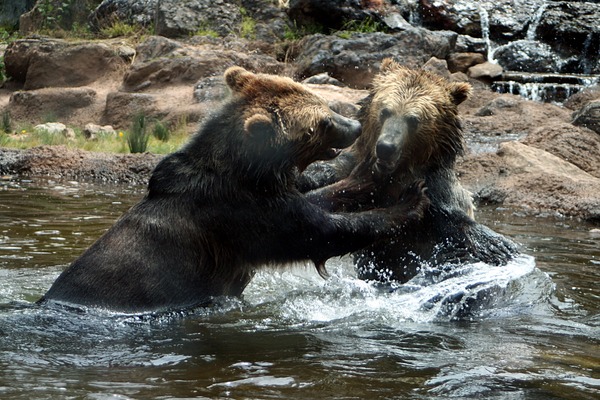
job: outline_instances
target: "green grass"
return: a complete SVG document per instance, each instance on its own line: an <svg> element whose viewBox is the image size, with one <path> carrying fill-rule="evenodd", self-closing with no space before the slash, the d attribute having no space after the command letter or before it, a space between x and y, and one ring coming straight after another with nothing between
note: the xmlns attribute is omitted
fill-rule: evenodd
<svg viewBox="0 0 600 400"><path fill-rule="evenodd" d="M69 148L76 148L94 152L117 153L126 153L130 152L127 139L130 134L126 131L121 131L115 136L105 135L100 137L96 140L87 140L83 135L82 131L75 128L75 139L68 139L61 135L52 135L45 132L34 132L32 124L21 124L15 130L16 134L10 134L0 133L0 146L21 149L25 149L43 145L63 145ZM166 154L174 152L187 142L189 135L184 129L170 132L168 141L163 141L154 137L153 135L149 135L145 151L157 154Z"/></svg>

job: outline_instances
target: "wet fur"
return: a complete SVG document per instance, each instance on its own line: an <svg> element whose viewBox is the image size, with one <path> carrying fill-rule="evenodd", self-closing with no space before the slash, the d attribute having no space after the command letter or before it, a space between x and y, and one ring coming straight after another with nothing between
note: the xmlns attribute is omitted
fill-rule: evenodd
<svg viewBox="0 0 600 400"><path fill-rule="evenodd" d="M388 59L382 65L382 70L376 77L370 94L362 103L359 119L363 125L363 133L344 157L346 165L336 165L337 162L310 168L301 181L311 201L328 210L356 211L392 205L402 190L416 180L424 179L431 203L423 219L412 223L391 241L379 243L353 254L360 278L369 280L405 282L413 277L424 264L433 267L457 263L481 261L495 265L503 265L518 253L517 246L512 241L474 221L471 194L461 186L456 176L455 167L456 159L464 153L464 142L457 107L470 93L469 85L462 83L450 83L438 76L425 71L407 69ZM395 135L402 129L407 130L408 139L402 142L401 153L389 171L380 169L376 148L384 134ZM410 131L411 123L405 124L407 118L416 122L416 128ZM388 118L396 118L397 126L386 124ZM320 184L329 184L321 188L314 188ZM347 167L353 161L352 168Z"/></svg>
<svg viewBox="0 0 600 400"><path fill-rule="evenodd" d="M327 212L311 203L296 190L296 171L326 154L329 146L353 142L361 128L358 124L333 113L321 99L290 79L252 73L233 66L224 76L232 92L231 99L205 121L198 131L182 149L164 158L153 171L146 196L128 211L101 237L63 272L39 302L98 307L121 312L152 312L182 309L210 304L213 297L223 295L240 296L258 267L283 265L299 261L312 261L320 274L325 275L325 260L358 250L392 234L404 223L421 217L428 202L421 186L415 186L403 205L391 209L370 211L353 214Z"/></svg>

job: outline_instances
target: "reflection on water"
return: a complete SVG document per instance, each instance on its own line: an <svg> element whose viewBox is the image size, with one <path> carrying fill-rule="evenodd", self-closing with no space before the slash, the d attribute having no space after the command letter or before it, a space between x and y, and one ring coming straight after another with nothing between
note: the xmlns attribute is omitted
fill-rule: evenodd
<svg viewBox="0 0 600 400"><path fill-rule="evenodd" d="M406 285L379 289L357 279L347 258L328 261L331 278L324 282L310 265L259 273L247 289L243 299L222 299L213 308L196 310L180 315L116 315L105 311L41 308L33 304L47 289L62 269L144 194L143 188L89 186L72 182L0 181L0 399L62 398L294 398L429 399L462 398L523 399L597 399L600 392L600 237L577 221L531 218L504 210L484 209L477 214L482 222L522 243L526 254L502 269L475 263L440 281L430 282L427 270Z"/></svg>

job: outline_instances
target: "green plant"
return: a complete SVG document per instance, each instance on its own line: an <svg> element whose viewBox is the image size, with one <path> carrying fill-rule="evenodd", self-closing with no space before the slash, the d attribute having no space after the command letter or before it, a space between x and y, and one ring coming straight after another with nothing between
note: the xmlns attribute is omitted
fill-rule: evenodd
<svg viewBox="0 0 600 400"><path fill-rule="evenodd" d="M220 37L219 36L219 34L215 31L211 29L207 28L200 28L192 35L195 36L206 36L216 38Z"/></svg>
<svg viewBox="0 0 600 400"><path fill-rule="evenodd" d="M157 121L154 126L152 133L155 138L161 141L166 142L170 139L170 132L168 128L160 121Z"/></svg>
<svg viewBox="0 0 600 400"><path fill-rule="evenodd" d="M134 116L131 130L127 135L127 142L131 153L141 153L145 152L147 148L150 135L147 132L147 123L146 116L142 113L140 113Z"/></svg>
<svg viewBox="0 0 600 400"><path fill-rule="evenodd" d="M245 8L241 7L240 10L240 14L242 15L242 19L239 33L241 37L249 39L254 39L256 35L256 21L250 16L248 14Z"/></svg>
<svg viewBox="0 0 600 400"><path fill-rule="evenodd" d="M346 21L342 26L341 31L358 32L363 33L372 33L384 30L383 29L380 23L374 20L370 17L368 17L360 21L354 20ZM340 33L338 31L338 36Z"/></svg>
<svg viewBox="0 0 600 400"><path fill-rule="evenodd" d="M100 31L100 35L107 38L112 38L126 36L124 37L132 36L144 30L141 27L129 24L119 20L115 20L110 26L103 27Z"/></svg>
<svg viewBox="0 0 600 400"><path fill-rule="evenodd" d="M9 111L5 111L2 116L2 122L1 126L4 133L11 133L12 131L12 123Z"/></svg>

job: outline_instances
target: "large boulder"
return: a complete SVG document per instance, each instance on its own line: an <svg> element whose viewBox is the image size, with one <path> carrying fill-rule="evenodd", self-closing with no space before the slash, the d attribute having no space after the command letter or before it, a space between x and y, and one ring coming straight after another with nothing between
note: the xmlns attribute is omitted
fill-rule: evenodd
<svg viewBox="0 0 600 400"><path fill-rule="evenodd" d="M17 120L25 120L33 121L54 118L62 119L67 118L73 118L74 114L80 113L85 109L93 105L97 99L97 95L96 91L88 87L68 88L61 87L57 88L48 88L25 91L14 91L10 97L8 106L8 110L13 118Z"/></svg>
<svg viewBox="0 0 600 400"><path fill-rule="evenodd" d="M248 38L272 42L281 40L291 24L283 10L271 1L267 0L188 0L184 2L177 0L104 0L94 11L90 17L90 22L94 30L98 30L111 25L116 21L145 26L152 26L157 35L173 38L182 37L188 37L202 32L206 33L211 32L223 37L233 33L244 36Z"/></svg>
<svg viewBox="0 0 600 400"><path fill-rule="evenodd" d="M375 73L379 70L380 63L384 58L392 57L405 66L415 68L420 67L432 57L444 59L449 55L454 46L457 36L454 32L432 32L418 27L393 34L389 34L378 32L369 34L361 33L352 34L349 38L318 34L305 37L299 45L300 49L296 59L296 76L300 79L326 72L332 77L354 88L365 88L369 86Z"/></svg>
<svg viewBox="0 0 600 400"><path fill-rule="evenodd" d="M480 203L502 204L538 215L577 217L591 221L600 221L600 178L593 176L572 164L546 151L515 141L502 143L496 153L486 153L465 159L459 167L461 183L472 192Z"/></svg>
<svg viewBox="0 0 600 400"><path fill-rule="evenodd" d="M23 39L12 42L6 50L4 61L7 74L15 80L23 83L26 90L60 86L65 87L85 86L100 79L106 78L113 74L120 74L127 66L126 54L130 55L130 48L119 42L93 42L89 41L75 42L70 42L58 39L42 38L38 39Z"/></svg>
<svg viewBox="0 0 600 400"><path fill-rule="evenodd" d="M137 47L137 56L124 77L123 89L129 91L136 91L145 90L156 85L173 84L193 84L202 78L221 75L224 70L231 66L236 65L258 72L279 74L283 72L285 65L274 58L259 51L251 52L247 51L250 44L242 39L229 42L210 38L197 38L188 43L184 43L158 36L154 36L149 38Z"/></svg>

